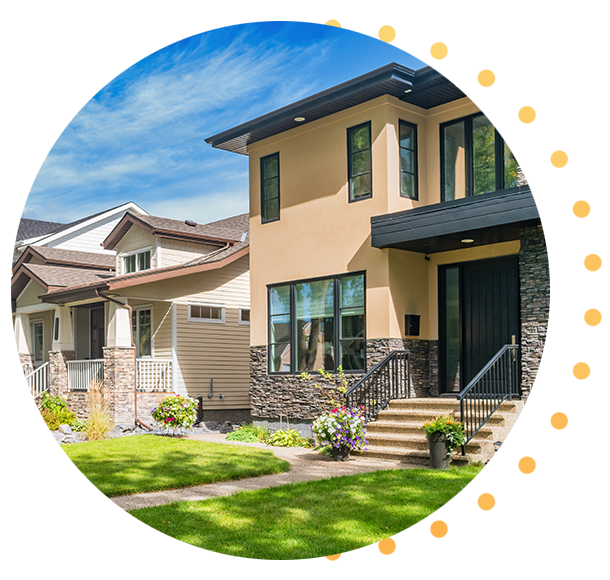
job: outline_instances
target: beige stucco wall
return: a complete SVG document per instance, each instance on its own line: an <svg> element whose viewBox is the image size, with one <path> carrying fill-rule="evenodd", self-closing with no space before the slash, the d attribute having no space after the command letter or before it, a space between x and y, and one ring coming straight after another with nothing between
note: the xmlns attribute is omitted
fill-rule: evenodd
<svg viewBox="0 0 610 580"><path fill-rule="evenodd" d="M371 247L370 217L440 202L440 133L439 124L477 112L477 107L466 98L428 110L404 103L391 96L384 96L248 146L250 178L251 293L252 315L251 346L267 344L267 284L366 270L366 327L367 339L404 337L404 314L421 315L420 339L438 339L437 269L439 264L518 253L519 242L456 251L432 255L429 262L419 253ZM347 128L371 121L372 143L372 198L348 203ZM419 198L416 202L400 196L400 153L398 135L400 119L418 126L418 160ZM277 152L280 158L280 220L261 225L260 190L260 158Z"/></svg>

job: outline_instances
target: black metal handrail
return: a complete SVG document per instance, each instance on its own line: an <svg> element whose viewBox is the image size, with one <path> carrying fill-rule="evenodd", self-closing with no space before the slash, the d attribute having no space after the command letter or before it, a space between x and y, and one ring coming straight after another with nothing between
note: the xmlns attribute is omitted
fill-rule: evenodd
<svg viewBox="0 0 610 580"><path fill-rule="evenodd" d="M503 346L457 396L460 403L460 415L466 436L466 440L462 448L462 453L465 454L465 446L476 434L503 402L519 395L520 377L519 346L510 344Z"/></svg>
<svg viewBox="0 0 610 580"><path fill-rule="evenodd" d="M347 406L365 406L364 416L366 421L373 419L392 399L405 398L410 398L410 386L411 382L410 369L410 351L392 351L381 361L371 369L348 390L345 395Z"/></svg>

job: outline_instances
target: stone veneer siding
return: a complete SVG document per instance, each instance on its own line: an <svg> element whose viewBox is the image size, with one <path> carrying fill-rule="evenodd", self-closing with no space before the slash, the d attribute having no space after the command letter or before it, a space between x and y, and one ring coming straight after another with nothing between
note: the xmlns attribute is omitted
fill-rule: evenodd
<svg viewBox="0 0 610 580"><path fill-rule="evenodd" d="M337 386L335 382L326 380L317 373L310 373L310 379L304 379L299 375L269 375L267 371L267 346L256 346L250 348L251 358L251 375L250 388L251 410L253 418L272 418L287 417L292 420L312 420L330 408L331 404L316 384L327 387L330 393ZM424 397L429 396L430 386L430 377L438 377L438 346L436 341L413 339L369 339L366 343L367 370L371 369L393 350L408 350L412 353L410 357L411 373L411 396ZM349 387L361 378L362 374L353 375L347 374L347 378ZM334 399L338 399L337 392Z"/></svg>
<svg viewBox="0 0 610 580"><path fill-rule="evenodd" d="M134 347L104 347L104 376L106 392L108 396L108 409L111 419L116 423L134 423L134 384L135 374Z"/></svg>
<svg viewBox="0 0 610 580"><path fill-rule="evenodd" d="M550 303L550 276L548 258L544 234L542 226L531 226L522 229L519 260L521 323L521 355L522 377L522 398L527 399L532 387L540 364L547 332Z"/></svg>
<svg viewBox="0 0 610 580"><path fill-rule="evenodd" d="M66 361L71 360L75 360L75 352L72 350L68 351L49 351L49 394L52 396L60 396L65 399L68 392L68 377Z"/></svg>

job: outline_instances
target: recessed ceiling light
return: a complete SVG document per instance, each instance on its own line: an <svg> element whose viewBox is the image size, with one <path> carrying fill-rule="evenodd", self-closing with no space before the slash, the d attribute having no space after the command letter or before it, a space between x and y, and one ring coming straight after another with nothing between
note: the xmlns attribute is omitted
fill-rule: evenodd
<svg viewBox="0 0 610 580"><path fill-rule="evenodd" d="M296 117L294 120L297 122L301 122L305 121L305 118L303 117Z"/></svg>
<svg viewBox="0 0 610 580"><path fill-rule="evenodd" d="M408 93L412 92L412 89L410 89L406 90L403 92Z"/></svg>
<svg viewBox="0 0 610 580"><path fill-rule="evenodd" d="M462 239L461 242L463 243L470 244L468 243L473 243L474 241L474 239L466 238L468 239Z"/></svg>

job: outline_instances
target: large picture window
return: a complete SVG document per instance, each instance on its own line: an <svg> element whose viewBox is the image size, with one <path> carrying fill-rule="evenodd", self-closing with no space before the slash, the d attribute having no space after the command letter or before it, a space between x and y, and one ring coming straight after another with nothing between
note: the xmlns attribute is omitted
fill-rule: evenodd
<svg viewBox="0 0 610 580"><path fill-rule="evenodd" d="M323 370L335 372L340 365L345 372L365 371L365 282L363 273L358 273L275 285L268 288L269 325L269 337L268 352L270 373L296 373Z"/></svg>
<svg viewBox="0 0 610 580"><path fill-rule="evenodd" d="M279 166L279 152L274 154L261 158L261 214L263 223L279 220L280 216L280 189Z"/></svg>
<svg viewBox="0 0 610 580"><path fill-rule="evenodd" d="M348 129L348 166L349 188L349 200L350 202L362 199L367 199L372 197L372 172L371 149L371 123L369 122Z"/></svg>
<svg viewBox="0 0 610 580"><path fill-rule="evenodd" d="M518 163L500 135L484 114L478 114L441 124L441 167L442 201L445 201L517 187L518 183Z"/></svg>
<svg viewBox="0 0 610 580"><path fill-rule="evenodd" d="M416 200L418 200L418 170L417 147L417 126L402 120L399 123L399 131L400 165L401 163L400 174L401 181L400 188L400 196Z"/></svg>

